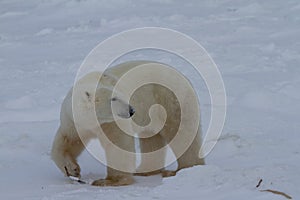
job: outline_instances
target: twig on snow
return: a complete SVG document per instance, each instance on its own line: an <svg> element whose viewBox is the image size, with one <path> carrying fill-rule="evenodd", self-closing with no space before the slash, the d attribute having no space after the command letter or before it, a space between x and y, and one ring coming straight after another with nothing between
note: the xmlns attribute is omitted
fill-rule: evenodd
<svg viewBox="0 0 300 200"><path fill-rule="evenodd" d="M262 182L262 180L261 178L256 186L257 189L261 184Z"/></svg>
<svg viewBox="0 0 300 200"><path fill-rule="evenodd" d="M274 190L266 189L268 190L259 190L262 192L270 192L274 194L280 195L286 197L288 199L292 199L292 197L283 192L278 191Z"/></svg>

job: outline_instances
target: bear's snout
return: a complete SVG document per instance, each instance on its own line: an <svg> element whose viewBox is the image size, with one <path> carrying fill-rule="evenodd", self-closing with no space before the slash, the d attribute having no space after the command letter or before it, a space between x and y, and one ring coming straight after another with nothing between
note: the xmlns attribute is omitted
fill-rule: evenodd
<svg viewBox="0 0 300 200"><path fill-rule="evenodd" d="M133 107L129 105L129 114L131 118L134 114L135 112L135 111Z"/></svg>

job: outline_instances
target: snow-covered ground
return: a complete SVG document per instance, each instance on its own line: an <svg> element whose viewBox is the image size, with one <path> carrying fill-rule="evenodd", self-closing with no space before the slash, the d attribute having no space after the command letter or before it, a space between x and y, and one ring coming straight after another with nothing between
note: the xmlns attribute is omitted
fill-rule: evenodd
<svg viewBox="0 0 300 200"><path fill-rule="evenodd" d="M40 199L44 200L73 199L239 199L284 199L286 197L258 190L271 189L284 192L296 199L300 199L300 150L299 145L300 115L300 17L300 2L296 0L242 1L226 0L201 1L195 0L186 1L166 0L141 1L125 0L26 0L0 0L0 189L1 199ZM127 187L101 188L72 183L60 173L50 158L49 153L54 136L59 123L59 111L62 100L73 83L79 65L92 48L108 37L121 31L144 26L157 26L175 29L192 37L204 46L218 66L224 80L228 99L228 109L226 123L220 139L216 146L206 159L207 165L180 171L177 176L165 179L158 176L138 178L135 184ZM89 180L105 176L105 168L92 158L87 152L80 157L83 179ZM181 66L174 56L150 51L144 51L131 55L130 59L150 59ZM201 99L203 125L206 130L209 117L209 99L204 86L196 84ZM260 179L264 180L259 188L255 187Z"/></svg>

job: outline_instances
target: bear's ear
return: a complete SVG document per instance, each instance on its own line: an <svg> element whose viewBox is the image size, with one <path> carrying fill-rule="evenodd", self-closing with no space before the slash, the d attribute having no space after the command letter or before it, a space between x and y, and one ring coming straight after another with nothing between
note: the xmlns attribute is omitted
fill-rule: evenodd
<svg viewBox="0 0 300 200"><path fill-rule="evenodd" d="M105 85L108 85L113 86L117 83L118 79L112 75L108 73L103 73L101 77L101 81L99 81Z"/></svg>
<svg viewBox="0 0 300 200"><path fill-rule="evenodd" d="M85 91L85 94L88 101L92 101L92 99L91 94L87 91Z"/></svg>
<svg viewBox="0 0 300 200"><path fill-rule="evenodd" d="M95 103L99 103L100 101L100 97L98 96L95 98L93 98L92 93L91 93L87 91L85 91L85 97L87 101L88 102Z"/></svg>

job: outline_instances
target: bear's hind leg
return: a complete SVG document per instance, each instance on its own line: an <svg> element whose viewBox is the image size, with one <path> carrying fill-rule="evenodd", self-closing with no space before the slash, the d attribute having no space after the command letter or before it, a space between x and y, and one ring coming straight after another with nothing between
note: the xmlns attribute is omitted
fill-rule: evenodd
<svg viewBox="0 0 300 200"><path fill-rule="evenodd" d="M199 157L199 154L201 146L201 137L200 139L201 133L201 129L199 129L197 134L191 144L187 149L182 155L179 155L183 152L175 146L170 145L171 148L177 159L177 161L178 165L177 170L173 171L167 170L162 171L162 176L165 177L175 176L178 171L182 169L192 167L198 165L203 165L205 164L204 159ZM164 137L168 143L169 143L171 139L169 136L170 136L169 132L165 133Z"/></svg>
<svg viewBox="0 0 300 200"><path fill-rule="evenodd" d="M201 146L201 140L200 136L201 136L200 130L198 130L198 132L194 139L192 143L184 153L178 159L178 167L177 171L178 171L184 168L192 167L198 165L204 165L205 163L204 158L200 158L199 155L200 150Z"/></svg>

